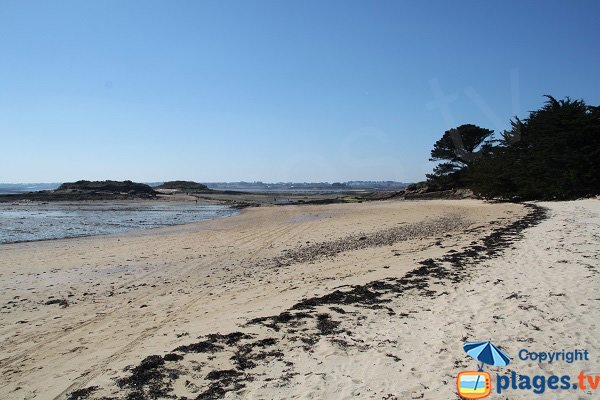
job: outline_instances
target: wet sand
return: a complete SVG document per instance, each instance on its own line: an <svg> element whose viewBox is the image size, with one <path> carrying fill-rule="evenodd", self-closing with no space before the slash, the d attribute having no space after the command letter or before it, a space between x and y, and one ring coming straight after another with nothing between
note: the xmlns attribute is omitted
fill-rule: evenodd
<svg viewBox="0 0 600 400"><path fill-rule="evenodd" d="M519 250L529 231L542 228L546 222L538 208L512 204L488 204L473 200L416 202L392 201L351 204L248 208L235 217L137 233L7 245L0 246L1 372L0 397L9 399L116 398L157 398L173 395L189 398L380 398L455 398L452 378L465 358L460 352L463 338L502 333L513 339L528 335L533 328L515 322L514 332L504 332L492 322L483 323L488 313L515 313L520 303L495 301L484 296L493 288L509 294L523 289L499 274L534 273L529 259L514 254L515 268L506 268L503 254ZM464 313L476 311L480 324L464 322ZM427 377L432 368L449 383ZM542 291L530 300L534 305L549 295ZM541 286L531 276L527 288L534 291ZM598 329L587 321L585 326L592 334ZM534 340L543 340L544 332L535 331ZM512 349L503 335L499 341ZM590 297L585 289L578 295ZM577 212L565 218L579 218Z"/></svg>
<svg viewBox="0 0 600 400"><path fill-rule="evenodd" d="M57 239L117 233L197 222L209 219L220 218L238 214L237 210L224 205L216 204L197 203L193 201L123 201L42 202L0 203L0 244Z"/></svg>

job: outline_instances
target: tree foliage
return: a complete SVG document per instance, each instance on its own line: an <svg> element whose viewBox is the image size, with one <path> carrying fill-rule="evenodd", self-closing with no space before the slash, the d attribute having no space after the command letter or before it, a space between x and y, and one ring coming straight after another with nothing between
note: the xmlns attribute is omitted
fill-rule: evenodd
<svg viewBox="0 0 600 400"><path fill-rule="evenodd" d="M585 101L568 99L558 100L551 96L547 96L547 101L541 109L531 112L527 118L523 120L516 118L511 121L511 129L502 133L498 141L487 140L479 156L469 163L462 163L462 168L451 172L461 177L461 184L486 197L497 197L511 199L565 199L600 193L600 107L586 105ZM433 154L446 134L434 146Z"/></svg>
<svg viewBox="0 0 600 400"><path fill-rule="evenodd" d="M463 177L470 165L486 151L490 145L487 141L493 133L493 131L470 124L466 124L446 131L441 138L435 143L431 153L430 161L445 161L434 168L433 174L428 174L427 177L431 184L437 189L442 189L461 185Z"/></svg>

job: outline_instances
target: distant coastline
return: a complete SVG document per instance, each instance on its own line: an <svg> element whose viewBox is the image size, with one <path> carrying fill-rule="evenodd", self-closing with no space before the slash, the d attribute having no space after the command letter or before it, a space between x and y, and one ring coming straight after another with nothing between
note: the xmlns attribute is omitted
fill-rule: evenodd
<svg viewBox="0 0 600 400"><path fill-rule="evenodd" d="M0 183L0 195L11 194L20 194L24 193L41 191L46 190L53 190L58 188L62 183Z"/></svg>
<svg viewBox="0 0 600 400"><path fill-rule="evenodd" d="M357 190L401 190L407 187L409 183L394 181L350 181L338 183L318 182L285 182L267 183L259 181L253 182L240 181L236 182L198 182L212 190L233 190L254 192L285 191L321 191L325 190L332 191ZM58 189L65 182L53 182L51 183L0 183L0 195L7 194L18 194ZM169 182L157 181L152 182L142 182L149 186L155 188Z"/></svg>
<svg viewBox="0 0 600 400"><path fill-rule="evenodd" d="M407 185L401 182L385 181L353 181L342 183L297 183L225 182L204 184L191 181L182 181L154 182L149 184L130 181L93 181L81 180L76 182L66 183L50 183L0 184L0 203L10 203L26 201L41 202L132 200L180 200L217 202L239 208L269 204L273 205L342 202L352 202L379 199L400 193ZM380 195L372 196L373 192Z"/></svg>

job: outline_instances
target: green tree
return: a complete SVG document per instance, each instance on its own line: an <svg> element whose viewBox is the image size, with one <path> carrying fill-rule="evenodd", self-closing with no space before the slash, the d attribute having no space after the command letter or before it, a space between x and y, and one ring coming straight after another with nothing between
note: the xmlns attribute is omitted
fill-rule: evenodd
<svg viewBox="0 0 600 400"><path fill-rule="evenodd" d="M435 167L433 173L427 175L429 183L436 189L445 189L460 186L462 185L462 178L469 167L487 151L491 148L491 143L489 140L494 131L470 124L466 124L458 127L445 131L442 137L435 143L431 152L431 156L430 161L445 161Z"/></svg>
<svg viewBox="0 0 600 400"><path fill-rule="evenodd" d="M531 112L526 120L511 120L511 130L503 133L501 143L471 165L466 182L476 192L489 197L500 197L514 199L562 199L600 193L600 108L586 105L584 101L571 99L557 100L551 96L547 96L547 101L541 109Z"/></svg>

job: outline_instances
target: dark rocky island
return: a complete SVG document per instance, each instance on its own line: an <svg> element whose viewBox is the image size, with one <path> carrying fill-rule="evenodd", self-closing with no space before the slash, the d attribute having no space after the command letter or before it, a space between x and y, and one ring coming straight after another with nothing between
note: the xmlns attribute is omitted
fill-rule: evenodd
<svg viewBox="0 0 600 400"><path fill-rule="evenodd" d="M48 190L18 194L14 194L0 195L0 202L17 201L27 200L34 201L66 201L89 200L111 200L134 199L155 199L157 194L151 186L145 184L133 182L129 180L123 181L94 181L80 180L80 181L69 183L64 183L54 190Z"/></svg>
<svg viewBox="0 0 600 400"><path fill-rule="evenodd" d="M129 180L123 181L114 181L110 180L102 181L93 181L82 180L72 183L62 183L54 192L85 192L100 193L123 194L129 194L138 195L143 194L154 195L155 193L153 189L147 184L133 182Z"/></svg>
<svg viewBox="0 0 600 400"><path fill-rule="evenodd" d="M211 190L205 185L191 181L187 181L178 180L174 181L169 181L155 187L155 189L175 190L177 191L189 193L207 192Z"/></svg>

